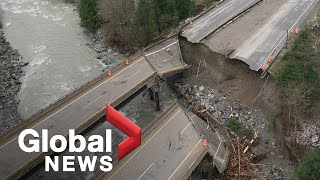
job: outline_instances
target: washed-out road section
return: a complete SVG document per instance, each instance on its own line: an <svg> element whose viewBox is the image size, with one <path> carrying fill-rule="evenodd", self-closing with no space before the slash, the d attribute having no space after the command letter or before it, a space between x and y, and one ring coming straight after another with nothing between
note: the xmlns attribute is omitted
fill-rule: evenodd
<svg viewBox="0 0 320 180"><path fill-rule="evenodd" d="M238 48L231 54L230 53L229 58L241 60L248 64L252 70L258 71L260 69L266 69L270 64L276 57L280 52L287 42L287 39L293 34L298 32L296 31L318 4L320 0L290 0L281 7L278 12L274 14L266 24L258 31L249 38Z"/></svg>
<svg viewBox="0 0 320 180"><path fill-rule="evenodd" d="M187 38L190 42L194 43L198 43L206 37L218 29L222 26L229 21L233 19L254 5L261 1L262 0L234 0L224 3L222 3L219 7L213 8L199 17L192 21L192 25L186 26L182 29L181 35Z"/></svg>

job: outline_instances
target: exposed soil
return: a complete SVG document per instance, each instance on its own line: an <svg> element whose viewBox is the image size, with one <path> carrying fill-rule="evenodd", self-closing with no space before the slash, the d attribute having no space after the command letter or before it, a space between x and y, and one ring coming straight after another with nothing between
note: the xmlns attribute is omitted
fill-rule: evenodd
<svg viewBox="0 0 320 180"><path fill-rule="evenodd" d="M17 50L14 50L6 40L4 36L3 29L0 23L0 136L6 131L18 125L21 119L18 113L17 108L18 102L15 97L20 88L21 83L18 79L23 75L22 68L24 66L28 64L21 61L21 57Z"/></svg>
<svg viewBox="0 0 320 180"><path fill-rule="evenodd" d="M234 117L247 127L258 132L261 136L260 142L249 150L261 158L255 162L254 169L257 175L266 179L292 179L293 175L294 163L289 160L290 155L286 147L283 143L283 134L280 128L275 124L273 120L280 112L279 91L277 88L275 80L271 77L260 78L262 73L251 71L248 66L240 61L232 60L228 59L223 55L213 52L205 44L193 44L189 42L184 38L181 38L181 49L185 61L192 66L186 73L181 81L191 86L202 86L219 91L232 104L239 104L241 110ZM250 118L242 118L248 116ZM200 60L201 63L199 67Z"/></svg>

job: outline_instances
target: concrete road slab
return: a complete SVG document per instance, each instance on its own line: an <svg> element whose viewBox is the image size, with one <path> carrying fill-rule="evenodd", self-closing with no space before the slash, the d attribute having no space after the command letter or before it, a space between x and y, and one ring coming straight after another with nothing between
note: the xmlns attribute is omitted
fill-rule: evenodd
<svg viewBox="0 0 320 180"><path fill-rule="evenodd" d="M182 29L182 31L181 35L187 38L190 42L195 43L199 42L206 37L218 29L223 25L237 16L246 10L250 7L259 2L261 1L259 0L233 0L217 8L214 8L209 11L199 18L195 20L194 21L191 27L187 26Z"/></svg>
<svg viewBox="0 0 320 180"><path fill-rule="evenodd" d="M69 129L75 129L77 130L82 129L96 116L104 112L105 106L107 104L111 104L115 105L123 101L123 98L130 96L130 94L134 93L137 87L140 88L155 77L156 73L146 60L142 56L137 60L117 73L110 77L106 77L103 81L92 86L90 90L62 105L61 108L56 111L43 116L39 119L38 123L29 128L36 130L40 135L42 129L48 129L49 135L49 139L54 135L58 134L67 136ZM27 153L21 150L18 144L18 136L10 140L2 141L0 145L0 157L1 161L0 168L0 179L4 179L21 173L19 172L33 167L44 157L45 153ZM26 137L25 141L27 142L32 137Z"/></svg>
<svg viewBox="0 0 320 180"><path fill-rule="evenodd" d="M135 179L177 179L183 178L190 169L190 168L199 157L202 159L200 155L207 153L208 148L203 145L203 139L191 123L182 109L178 105L176 108L164 116L164 118L143 141L142 145L116 164L113 170L105 175L102 179L114 179L118 180Z"/></svg>
<svg viewBox="0 0 320 180"><path fill-rule="evenodd" d="M286 43L288 38L292 35L291 30L292 28L295 34L296 29L302 24L307 17L313 10L319 2L319 0L288 0L288 2L282 6L278 12L274 16L270 18L270 21L255 34L250 37L247 41L232 53L229 57L233 59L237 59L241 60L245 62L249 65L251 69L256 71L267 68L271 62L280 52Z"/></svg>
<svg viewBox="0 0 320 180"><path fill-rule="evenodd" d="M173 36L168 38L167 38L149 47L144 50L144 55L154 69L157 71L158 75L163 76L167 74L169 74L173 71L176 71L180 69L184 69L187 68L187 64L183 61L181 54L179 42L177 36Z"/></svg>

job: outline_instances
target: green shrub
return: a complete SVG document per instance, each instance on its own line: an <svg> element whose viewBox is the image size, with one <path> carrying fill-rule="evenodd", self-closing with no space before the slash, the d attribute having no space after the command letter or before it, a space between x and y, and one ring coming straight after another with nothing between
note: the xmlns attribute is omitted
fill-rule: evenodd
<svg viewBox="0 0 320 180"><path fill-rule="evenodd" d="M228 121L227 125L232 131L236 133L240 136L250 136L248 137L252 136L252 130L248 129L236 119L233 117L232 117L228 119Z"/></svg>
<svg viewBox="0 0 320 180"><path fill-rule="evenodd" d="M307 29L301 31L294 41L292 46L283 58L283 66L277 74L276 78L278 83L282 89L285 96L287 100L283 104L289 104L293 99L297 99L292 92L292 84L299 85L300 91L304 93L300 95L305 96L293 104L296 107L293 109L301 109L303 114L309 114L313 112L315 106L319 103L320 99L320 78L319 74L320 68L320 57L317 51L316 40L317 35L312 30L307 28Z"/></svg>
<svg viewBox="0 0 320 180"><path fill-rule="evenodd" d="M295 173L296 176L301 179L318 180L320 179L320 147L318 147L313 150L307 153L302 161L296 170Z"/></svg>

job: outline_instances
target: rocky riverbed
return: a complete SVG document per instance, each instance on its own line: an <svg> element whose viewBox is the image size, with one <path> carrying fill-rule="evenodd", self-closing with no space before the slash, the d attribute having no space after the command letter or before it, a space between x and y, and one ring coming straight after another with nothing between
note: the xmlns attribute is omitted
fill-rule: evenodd
<svg viewBox="0 0 320 180"><path fill-rule="evenodd" d="M16 100L16 95L20 88L21 84L19 79L23 74L22 67L27 65L29 63L21 62L22 58L16 49L15 51L6 40L4 36L3 30L1 24L0 33L0 135L7 130L12 128L16 126L21 120L17 110L18 100Z"/></svg>

